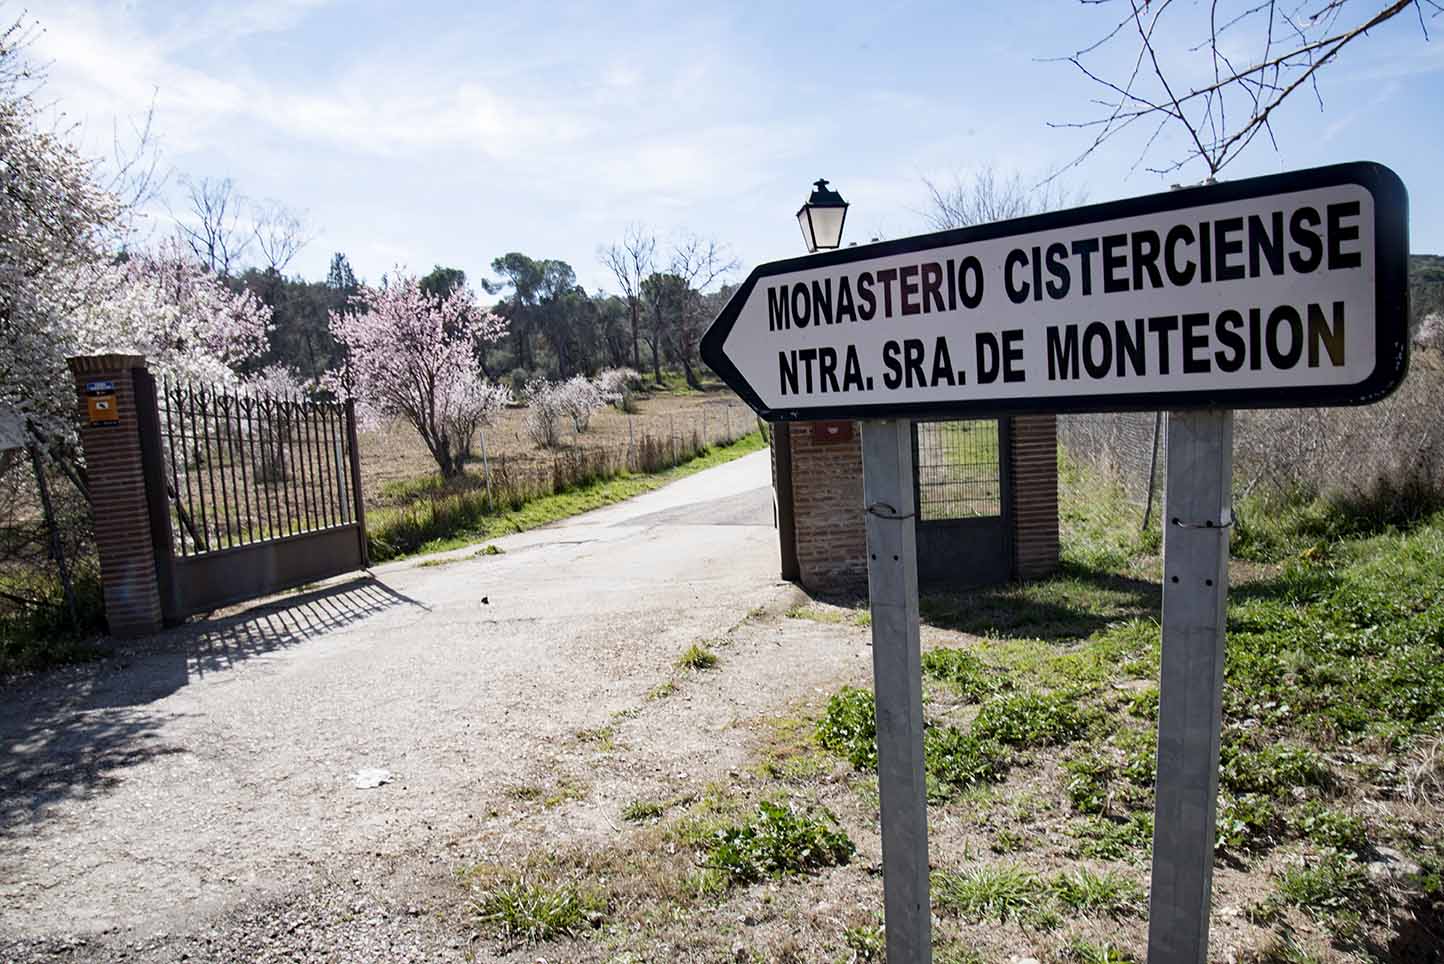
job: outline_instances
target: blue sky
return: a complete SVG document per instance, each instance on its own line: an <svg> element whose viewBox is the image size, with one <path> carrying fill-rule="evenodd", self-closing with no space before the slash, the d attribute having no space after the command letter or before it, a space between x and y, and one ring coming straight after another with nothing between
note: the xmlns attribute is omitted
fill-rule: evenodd
<svg viewBox="0 0 1444 964"><path fill-rule="evenodd" d="M333 251L346 251L359 275L372 280L398 264L423 272L440 262L483 278L493 257L512 250L570 261L587 288L615 288L596 258L597 245L618 238L629 221L647 223L663 238L684 230L725 241L745 267L802 251L793 215L813 179L825 175L852 203L848 237L901 236L924 231L925 177L947 180L983 165L1036 177L1074 159L1088 135L1047 125L1096 117L1099 92L1066 64L1041 62L1071 52L1108 31L1116 12L1071 1L974 3L495 3L290 0L203 2L49 0L34 13L43 27L33 54L50 65L46 91L92 153L109 148L113 126L141 117L151 102L172 205L180 205L177 176L231 177L242 192L305 211L317 235L292 270L320 278ZM1279 151L1261 139L1224 174L1233 178L1364 158L1398 171L1411 193L1412 250L1444 254L1444 17L1432 21L1427 42L1415 17L1385 24L1320 75L1324 110L1308 95L1291 102L1275 123ZM1064 178L1094 201L1159 191L1202 170L1162 178L1134 165L1144 141L1130 135L1109 144ZM1159 164L1179 155L1182 142L1166 135L1154 143L1147 160ZM1181 33L1166 51L1184 78L1194 66ZM1098 69L1115 76L1126 67L1123 46L1095 60Z"/></svg>

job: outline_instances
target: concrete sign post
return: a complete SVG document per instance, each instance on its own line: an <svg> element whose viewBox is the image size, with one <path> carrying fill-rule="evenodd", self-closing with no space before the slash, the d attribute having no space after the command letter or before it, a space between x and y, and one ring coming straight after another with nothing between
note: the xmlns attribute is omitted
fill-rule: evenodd
<svg viewBox="0 0 1444 964"><path fill-rule="evenodd" d="M913 467L910 420L865 420L862 428L863 472L869 599L871 609L879 789L881 813L887 960L902 962L931 962L929 875L923 729Z"/></svg>
<svg viewBox="0 0 1444 964"><path fill-rule="evenodd" d="M912 418L977 418L1041 412L1169 411L1157 798L1149 944L1150 964L1199 964L1206 959L1219 748L1233 409L1365 404L1391 393L1407 371L1407 196L1396 174L1375 163L1356 163L1192 188L759 265L743 283L701 340L702 359L766 421L862 420L870 601L872 608L888 959L895 964L930 960L911 426Z"/></svg>

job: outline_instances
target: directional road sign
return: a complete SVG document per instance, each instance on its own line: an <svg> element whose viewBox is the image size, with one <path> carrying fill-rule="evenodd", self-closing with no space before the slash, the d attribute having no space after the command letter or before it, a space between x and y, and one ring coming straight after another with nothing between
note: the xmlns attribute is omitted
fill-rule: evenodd
<svg viewBox="0 0 1444 964"><path fill-rule="evenodd" d="M702 359L768 421L1023 413L1362 404L1384 397L1400 382L1407 368L1407 194L1396 174L1381 165L1361 162L1192 188L763 264L742 284L701 341Z"/></svg>

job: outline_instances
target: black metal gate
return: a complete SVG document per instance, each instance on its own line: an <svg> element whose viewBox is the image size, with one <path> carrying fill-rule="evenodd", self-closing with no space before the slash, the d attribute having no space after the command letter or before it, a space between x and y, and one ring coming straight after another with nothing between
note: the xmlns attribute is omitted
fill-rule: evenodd
<svg viewBox="0 0 1444 964"><path fill-rule="evenodd" d="M968 586L1007 581L1011 574L1011 503L1007 465L1008 428L1006 418L962 421L914 421L912 438L917 514L918 575L920 584L934 588Z"/></svg>
<svg viewBox="0 0 1444 964"><path fill-rule="evenodd" d="M137 372L137 392L150 512L164 615L167 622L368 566L368 557L354 412L350 403L286 399L202 386L166 383L158 388L149 373Z"/></svg>

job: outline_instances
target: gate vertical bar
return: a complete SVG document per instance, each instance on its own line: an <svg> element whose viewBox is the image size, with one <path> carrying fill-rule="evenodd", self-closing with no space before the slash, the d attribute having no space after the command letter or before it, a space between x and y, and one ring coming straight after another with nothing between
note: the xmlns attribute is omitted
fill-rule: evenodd
<svg viewBox="0 0 1444 964"><path fill-rule="evenodd" d="M889 964L927 964L931 961L927 826L925 786L915 516L911 424L909 419L864 421L862 427L865 518L872 627L887 952Z"/></svg>
<svg viewBox="0 0 1444 964"><path fill-rule="evenodd" d="M347 444L349 451L352 495L354 502L354 515L358 533L360 557L362 568L369 568L369 551L364 508L364 501L361 482L360 461L355 415L354 400L348 399L345 403L345 413Z"/></svg>
<svg viewBox="0 0 1444 964"><path fill-rule="evenodd" d="M1207 953L1214 850L1220 738L1231 489L1233 416L1230 410L1169 413L1167 437L1162 643L1154 841L1147 958L1150 964L1205 964Z"/></svg>

